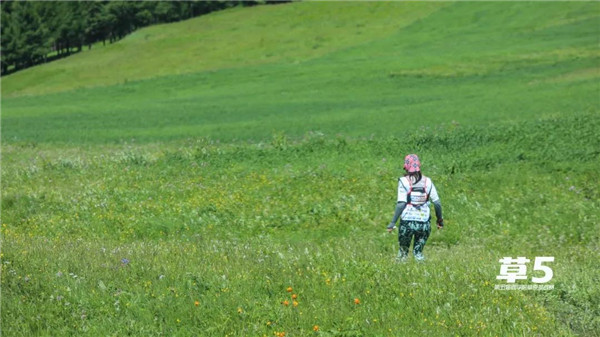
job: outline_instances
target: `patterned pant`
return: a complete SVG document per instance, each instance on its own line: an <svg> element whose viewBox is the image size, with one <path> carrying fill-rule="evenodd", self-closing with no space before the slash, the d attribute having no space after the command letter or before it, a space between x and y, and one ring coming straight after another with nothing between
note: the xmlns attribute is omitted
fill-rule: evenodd
<svg viewBox="0 0 600 337"><path fill-rule="evenodd" d="M408 256L408 252L412 238L414 237L414 244L413 253L416 260L424 260L424 256L422 252L431 231L431 226L429 221L425 222L411 221L401 221L398 233L399 249L398 258L405 258Z"/></svg>

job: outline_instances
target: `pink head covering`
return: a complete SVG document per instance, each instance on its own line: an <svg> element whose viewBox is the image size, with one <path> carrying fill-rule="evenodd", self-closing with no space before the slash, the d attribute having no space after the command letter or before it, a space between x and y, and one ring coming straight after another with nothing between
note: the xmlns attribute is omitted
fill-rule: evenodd
<svg viewBox="0 0 600 337"><path fill-rule="evenodd" d="M405 157L404 164L404 168L407 172L411 173L420 171L420 161L417 155L415 154L410 154Z"/></svg>

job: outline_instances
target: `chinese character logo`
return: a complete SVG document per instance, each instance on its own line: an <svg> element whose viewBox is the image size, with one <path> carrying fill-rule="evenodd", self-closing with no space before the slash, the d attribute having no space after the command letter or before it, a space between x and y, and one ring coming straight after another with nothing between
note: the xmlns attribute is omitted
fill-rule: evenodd
<svg viewBox="0 0 600 337"><path fill-rule="evenodd" d="M519 257L515 259L509 257L505 257L499 260L500 263L502 263L500 270L500 275L495 278L501 280L503 279L507 281L507 283L514 283L518 279L527 279L527 267L525 264L531 261L525 257Z"/></svg>
<svg viewBox="0 0 600 337"><path fill-rule="evenodd" d="M495 279L504 280L509 284L514 283L518 280L528 280L527 271L527 264L532 261L525 257L519 257L515 258L509 257L504 257L498 261L501 263L500 270L500 274ZM549 287L547 286L539 286L537 285L549 282L553 277L553 269L543 264L549 262L554 262L554 257L536 257L534 263L533 272L539 271L543 272L543 276L539 277L532 277L531 281L536 284L534 287L515 287L509 286L508 288L496 285L496 289L528 289L542 290L553 289L553 285Z"/></svg>

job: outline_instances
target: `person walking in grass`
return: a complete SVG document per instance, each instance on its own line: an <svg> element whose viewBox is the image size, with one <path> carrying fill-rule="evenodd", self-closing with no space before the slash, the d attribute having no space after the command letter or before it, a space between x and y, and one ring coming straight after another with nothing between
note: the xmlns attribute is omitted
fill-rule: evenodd
<svg viewBox="0 0 600 337"><path fill-rule="evenodd" d="M430 219L430 201L434 205L437 221L437 225L438 229L442 229L444 225L442 215L442 206L436 189L430 178L422 175L420 167L420 160L416 154L410 154L405 157L404 164L405 175L398 180L398 197L394 215L392 220L387 227L388 232L392 232L396 226L396 222L401 218L400 225L398 229L398 238L399 246L398 259L403 260L407 258L411 241L414 236L414 246L413 250L414 258L418 261L424 260L423 249L430 234L431 230Z"/></svg>

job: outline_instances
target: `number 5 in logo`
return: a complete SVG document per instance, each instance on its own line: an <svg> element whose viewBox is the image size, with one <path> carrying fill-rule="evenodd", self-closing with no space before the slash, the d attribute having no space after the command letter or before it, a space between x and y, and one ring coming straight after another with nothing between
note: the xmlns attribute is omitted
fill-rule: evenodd
<svg viewBox="0 0 600 337"><path fill-rule="evenodd" d="M554 261L554 257L536 257L535 260L534 267L534 271L539 270L544 272L544 276L542 277L532 277L532 281L535 283L545 283L549 281L553 278L553 271L550 267L542 265L542 263L547 262L552 262Z"/></svg>

